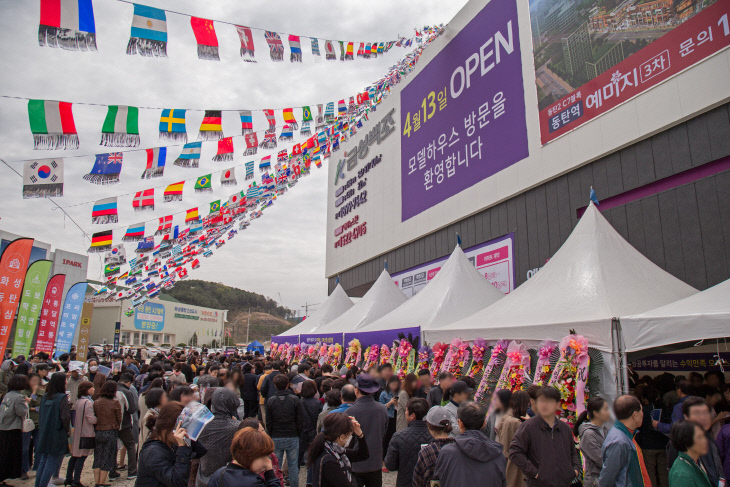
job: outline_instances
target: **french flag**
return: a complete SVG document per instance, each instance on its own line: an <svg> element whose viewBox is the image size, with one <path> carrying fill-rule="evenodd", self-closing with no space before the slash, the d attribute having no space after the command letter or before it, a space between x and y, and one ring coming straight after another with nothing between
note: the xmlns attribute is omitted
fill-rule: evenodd
<svg viewBox="0 0 730 487"><path fill-rule="evenodd" d="M40 13L39 44L43 47L59 47L69 50L82 50L97 51L95 36L95 24L92 0L40 0Z"/></svg>

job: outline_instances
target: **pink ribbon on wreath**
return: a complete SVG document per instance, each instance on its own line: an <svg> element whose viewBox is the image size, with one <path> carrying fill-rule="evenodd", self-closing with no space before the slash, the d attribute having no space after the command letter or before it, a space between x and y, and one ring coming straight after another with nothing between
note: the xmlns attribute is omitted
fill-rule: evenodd
<svg viewBox="0 0 730 487"><path fill-rule="evenodd" d="M554 349L558 343L552 340L545 340L540 343L538 350L538 360L534 374L534 385L543 385L542 374L543 374L542 370L546 365L549 366L550 362L550 358Z"/></svg>

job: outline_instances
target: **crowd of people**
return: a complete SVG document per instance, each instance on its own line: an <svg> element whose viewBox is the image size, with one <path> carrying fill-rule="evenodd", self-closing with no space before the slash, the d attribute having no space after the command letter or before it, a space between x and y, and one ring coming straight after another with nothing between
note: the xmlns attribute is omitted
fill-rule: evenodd
<svg viewBox="0 0 730 487"><path fill-rule="evenodd" d="M557 416L562 396L555 387L530 385L525 391L498 390L490 407L474 400L475 380L441 372L434 382L428 369L398 377L389 363L364 370L355 367L338 369L307 359L291 364L259 354L204 354L189 348L151 356L107 354L78 363L74 353L61 355L56 362L44 353L5 359L0 367L0 482L35 475L35 487L54 485L82 487L81 474L91 454L95 487L107 487L117 478L136 479L135 487L299 487L301 473L308 487L381 487L384 472L396 472L397 487L529 486L723 487L730 471L730 393L723 372L693 373L686 377L665 374L652 378L632 374L632 394L618 397L611 404L601 397L592 397L572 427ZM207 407L213 416L194 440L182 426L181 415L197 402ZM61 463L69 457L64 473Z"/></svg>

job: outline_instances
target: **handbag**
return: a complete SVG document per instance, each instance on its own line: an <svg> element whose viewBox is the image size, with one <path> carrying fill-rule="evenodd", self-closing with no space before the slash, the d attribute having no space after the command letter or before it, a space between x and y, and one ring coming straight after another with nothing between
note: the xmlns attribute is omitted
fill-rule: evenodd
<svg viewBox="0 0 730 487"><path fill-rule="evenodd" d="M79 449L86 450L91 450L95 449L95 437L88 437L80 436L79 441ZM81 420L80 431L81 433L83 430L83 421L85 417L85 409L88 403L86 400L82 414Z"/></svg>
<svg viewBox="0 0 730 487"><path fill-rule="evenodd" d="M26 412L26 415L22 423L21 429L23 433L30 432L34 430L35 429L35 425L33 421L29 417L29 412Z"/></svg>

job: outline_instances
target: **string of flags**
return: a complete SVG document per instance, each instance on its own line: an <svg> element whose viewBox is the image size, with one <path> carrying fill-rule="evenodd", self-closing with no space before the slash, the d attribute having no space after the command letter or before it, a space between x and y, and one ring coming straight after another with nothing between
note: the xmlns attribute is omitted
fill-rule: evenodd
<svg viewBox="0 0 730 487"><path fill-rule="evenodd" d="M310 39L311 53L316 63L321 57L318 38L284 33L222 21L197 17L179 12L133 3L133 8L130 35L126 51L127 55L139 55L145 57L168 57L168 37L167 14L183 15L190 18L191 29L196 41L198 59L220 61L220 48L215 24L229 24L235 27L240 43L240 56L244 62L257 62L253 30L262 31L272 62L281 62L285 60L285 48L283 39L287 40L290 63L303 63L302 39ZM40 16L38 37L40 46L76 51L98 51L96 40L97 35L92 0L40 0ZM336 61L338 57L335 50L335 44L339 45L339 61L351 61L356 58L369 59L387 52L394 46L406 48L423 42L425 36L433 32L430 27L425 27L408 38L400 36L395 40L368 42L333 40L324 40L325 60Z"/></svg>

